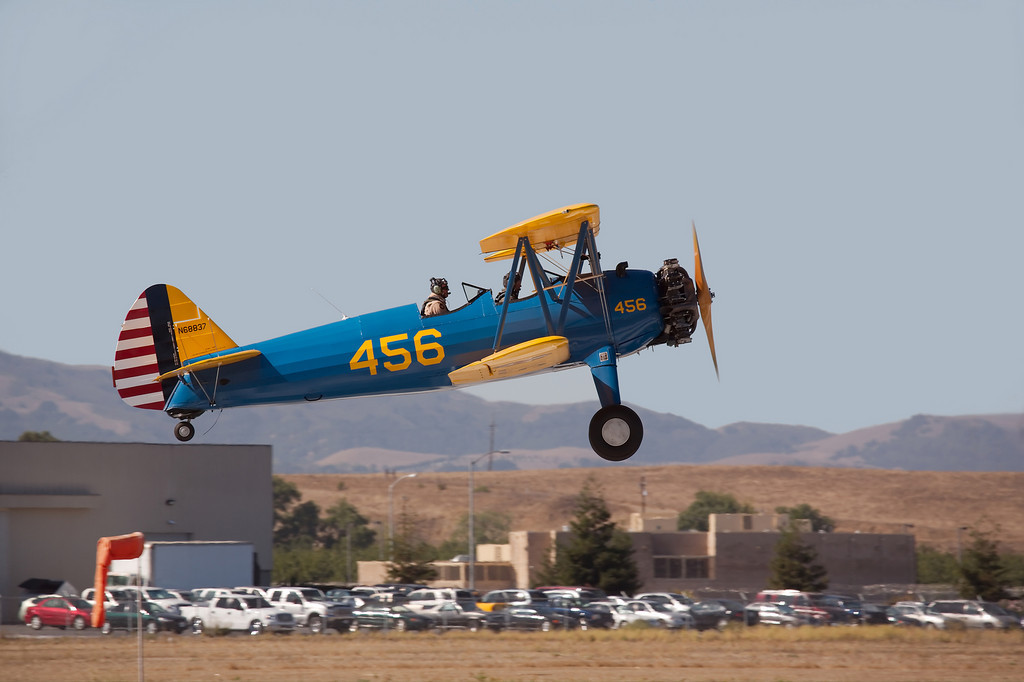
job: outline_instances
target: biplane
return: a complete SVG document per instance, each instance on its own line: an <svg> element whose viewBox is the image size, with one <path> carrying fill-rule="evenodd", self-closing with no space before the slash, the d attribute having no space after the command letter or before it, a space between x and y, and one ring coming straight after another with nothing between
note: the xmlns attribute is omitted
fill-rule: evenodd
<svg viewBox="0 0 1024 682"><path fill-rule="evenodd" d="M511 286L496 297L489 288L463 283L467 303L443 315L424 317L416 303L353 317L241 347L179 289L163 283L148 287L127 313L118 338L112 370L114 386L124 401L137 408L163 411L178 421L173 432L179 441L190 441L196 432L192 421L207 411L237 407L440 390L579 366L589 366L601 406L589 424L589 441L597 454L608 461L624 461L637 451L644 435L637 413L620 402L617 359L659 344L674 346L690 342L699 320L703 321L717 375L710 309L712 298L704 274L695 226L693 232L695 267L693 278L675 259L666 260L657 272L631 269L625 261L608 271L602 270L596 240L600 225L598 205L578 204L545 213L486 237L479 243L486 262L508 262L506 281L533 289L526 296ZM572 254L567 268L560 267Z"/></svg>

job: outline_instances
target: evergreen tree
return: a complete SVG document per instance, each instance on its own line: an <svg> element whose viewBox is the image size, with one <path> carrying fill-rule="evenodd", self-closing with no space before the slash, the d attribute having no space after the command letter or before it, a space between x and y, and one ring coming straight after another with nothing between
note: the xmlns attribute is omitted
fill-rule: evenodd
<svg viewBox="0 0 1024 682"><path fill-rule="evenodd" d="M376 532L369 527L369 521L359 513L357 509L344 498L327 510L325 519L321 523L320 539L325 548L344 545L347 551L350 544L352 551L362 550L374 545L376 538Z"/></svg>
<svg viewBox="0 0 1024 682"><path fill-rule="evenodd" d="M803 543L798 532L791 527L782 532L780 539L776 546L776 553L770 564L771 576L766 587L770 589L791 589L816 592L826 589L828 585L827 571L821 565L816 563L818 558L817 551L812 547Z"/></svg>
<svg viewBox="0 0 1024 682"><path fill-rule="evenodd" d="M823 515L820 511L806 503L801 504L793 507L778 506L775 510L777 514L786 514L790 520L801 519L811 520L811 530L814 532L833 532L836 523L830 518Z"/></svg>
<svg viewBox="0 0 1024 682"><path fill-rule="evenodd" d="M696 493L695 500L688 508L679 514L677 522L677 530L694 530L704 532L709 530L709 514L756 513L755 509L746 503L740 504L733 495L726 493L720 493L701 490Z"/></svg>
<svg viewBox="0 0 1024 682"><path fill-rule="evenodd" d="M917 575L916 580L918 584L953 584L958 580L959 568L955 555L950 552L941 552L933 547L926 545L922 545L917 548L916 555Z"/></svg>
<svg viewBox="0 0 1024 682"><path fill-rule="evenodd" d="M434 552L433 548L420 537L418 530L418 518L412 513L407 511L404 506L399 516L397 532L393 540L393 555L387 571L388 579L393 582L419 584L437 578L437 569L430 564Z"/></svg>
<svg viewBox="0 0 1024 682"><path fill-rule="evenodd" d="M957 583L959 593L963 598L990 601L998 601L1007 597L1006 587L1008 586L1006 570L998 550L998 542L992 539L988 533L971 529L972 544L964 550L959 579Z"/></svg>
<svg viewBox="0 0 1024 682"><path fill-rule="evenodd" d="M575 502L575 515L570 524L571 536L567 544L557 546L554 562L545 562L538 576L541 583L597 587L611 594L636 592L641 586L635 561L630 537L613 523L606 504L592 479L587 479Z"/></svg>

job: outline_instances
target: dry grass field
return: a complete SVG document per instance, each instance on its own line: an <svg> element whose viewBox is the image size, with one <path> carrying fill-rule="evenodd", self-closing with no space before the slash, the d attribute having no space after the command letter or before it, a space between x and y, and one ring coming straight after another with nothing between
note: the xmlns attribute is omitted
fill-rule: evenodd
<svg viewBox="0 0 1024 682"><path fill-rule="evenodd" d="M974 631L938 632L879 627L786 630L737 626L724 632L601 631L550 633L361 634L357 635L228 637L161 635L144 641L142 675L152 682L242 682L409 681L503 682L534 680L604 682L621 681L906 682L1016 681L1024 679L1024 634ZM7 682L129 682L140 678L135 636L34 638L7 636L0 641L0 678Z"/></svg>
<svg viewBox="0 0 1024 682"><path fill-rule="evenodd" d="M761 511L773 512L776 507L808 503L836 521L838 532L914 532L917 542L951 552L956 547L958 527L999 528L998 538L1004 548L1024 553L1024 473L932 472L810 467L673 465L653 467L617 467L489 472L475 472L475 509L502 511L512 516L512 530L547 530L559 528L571 519L573 499L588 476L600 486L615 521L624 527L631 512L641 511L640 480L647 482L646 515L674 517L691 503L698 490L730 493ZM446 539L468 507L468 472L421 473L394 486L395 513L405 504L416 513L434 542ZM284 475L299 487L304 500L313 500L325 509L344 497L366 517L386 524L388 487L395 479L384 474L342 475Z"/></svg>

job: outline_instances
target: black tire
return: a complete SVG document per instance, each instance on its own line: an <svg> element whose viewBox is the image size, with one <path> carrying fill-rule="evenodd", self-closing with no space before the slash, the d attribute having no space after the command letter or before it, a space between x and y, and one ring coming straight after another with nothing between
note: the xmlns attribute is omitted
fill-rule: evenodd
<svg viewBox="0 0 1024 682"><path fill-rule="evenodd" d="M105 621L100 630L101 634L106 635L111 634L113 629L111 624Z"/></svg>
<svg viewBox="0 0 1024 682"><path fill-rule="evenodd" d="M86 622L83 616L76 616L72 622L72 626L74 630L83 630L86 626Z"/></svg>
<svg viewBox="0 0 1024 682"><path fill-rule="evenodd" d="M322 634L324 629L323 620L319 615L311 615L307 620L307 626L312 634Z"/></svg>
<svg viewBox="0 0 1024 682"><path fill-rule="evenodd" d="M40 630L42 626L42 622L38 615L33 615L27 625L32 629L36 630Z"/></svg>
<svg viewBox="0 0 1024 682"><path fill-rule="evenodd" d="M192 634L197 635L202 635L204 631L204 625L202 619L198 617L194 617L191 623L191 628Z"/></svg>
<svg viewBox="0 0 1024 682"><path fill-rule="evenodd" d="M608 461L618 462L628 459L638 450L643 438L643 427L639 416L631 409L623 405L610 405L600 409L591 420L589 430L589 437L592 448L599 456Z"/></svg>
<svg viewBox="0 0 1024 682"><path fill-rule="evenodd" d="M349 631L354 633L359 631L359 626L357 622L353 621L349 626Z"/></svg>
<svg viewBox="0 0 1024 682"><path fill-rule="evenodd" d="M150 621L145 625L145 629L146 633L151 634L156 634L159 630L159 624L155 621Z"/></svg>
<svg viewBox="0 0 1024 682"><path fill-rule="evenodd" d="M402 619L398 619L395 624L395 630L399 632L404 632L407 630L408 626L407 622Z"/></svg>
<svg viewBox="0 0 1024 682"><path fill-rule="evenodd" d="M257 619L252 621L249 625L248 632L249 636L256 636L262 634L264 630L263 622Z"/></svg>
<svg viewBox="0 0 1024 682"><path fill-rule="evenodd" d="M190 422L182 421L174 426L174 434L177 439L182 442L186 442L191 440L195 434L195 427Z"/></svg>

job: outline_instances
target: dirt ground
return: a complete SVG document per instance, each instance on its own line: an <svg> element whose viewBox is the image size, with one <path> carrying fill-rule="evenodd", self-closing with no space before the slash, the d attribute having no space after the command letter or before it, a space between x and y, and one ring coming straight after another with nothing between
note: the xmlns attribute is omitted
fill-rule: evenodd
<svg viewBox="0 0 1024 682"><path fill-rule="evenodd" d="M837 522L837 532L913 533L918 544L927 544L943 551L954 551L957 546L957 528L964 526L986 530L998 529L996 536L1004 550L1024 551L1024 473L1000 472L943 472L774 466L670 466L475 472L475 509L499 511L512 515L511 530L553 530L566 524L572 519L574 499L589 476L599 485L615 522L626 528L630 513L643 511L647 517L675 517L692 503L698 490L728 493L762 512L808 503ZM396 485L393 491L396 512L404 505L414 510L430 541L436 544L448 538L468 507L468 472L435 473L423 472ZM344 497L372 522L387 523L388 487L395 479L384 474L283 475L299 488L304 500L314 500L324 511ZM641 479L648 495L641 497Z"/></svg>
<svg viewBox="0 0 1024 682"><path fill-rule="evenodd" d="M870 682L1024 680L1024 634L974 631L936 632L879 627L787 630L736 626L723 632L596 631L559 633L363 633L354 635L229 637L161 635L144 640L142 678L139 672L137 639L133 636L23 637L7 632L0 642L0 678L6 682L37 681L57 682L220 681L433 681L505 682L535 680L604 682L619 681Z"/></svg>

